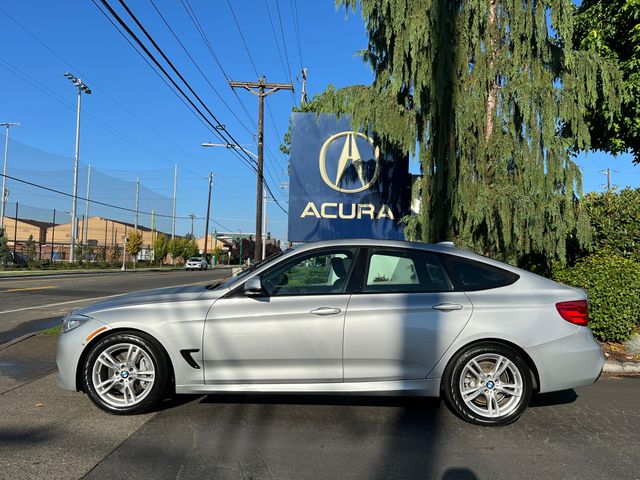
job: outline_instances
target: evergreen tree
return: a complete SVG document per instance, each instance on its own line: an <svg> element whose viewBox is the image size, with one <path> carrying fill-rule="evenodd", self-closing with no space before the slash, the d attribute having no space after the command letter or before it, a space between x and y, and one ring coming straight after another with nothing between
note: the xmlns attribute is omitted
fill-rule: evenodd
<svg viewBox="0 0 640 480"><path fill-rule="evenodd" d="M614 112L619 102L621 83L618 67L592 51L573 51L572 0L421 0L337 0L348 9L360 7L369 36L368 49L361 54L374 70L375 78L373 86L355 86L336 91L331 87L315 100L314 110L352 114L354 126L366 129L373 125L383 148L396 148L419 155L423 178L421 189L422 206L419 218L408 223L407 236L431 242L453 240L459 245L513 262L531 253L564 260L567 238L573 236L579 244L589 243L589 217L577 207L576 200L581 194L581 176L570 152L588 149L590 137L583 111L605 100Z"/></svg>

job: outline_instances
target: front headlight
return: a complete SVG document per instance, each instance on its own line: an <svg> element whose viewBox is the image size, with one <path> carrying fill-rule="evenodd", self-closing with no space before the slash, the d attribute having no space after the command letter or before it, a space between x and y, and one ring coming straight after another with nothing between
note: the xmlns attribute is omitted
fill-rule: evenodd
<svg viewBox="0 0 640 480"><path fill-rule="evenodd" d="M62 333L68 332L76 328L90 320L92 318L85 315L77 314L71 312L63 318L62 323L62 328L61 326Z"/></svg>

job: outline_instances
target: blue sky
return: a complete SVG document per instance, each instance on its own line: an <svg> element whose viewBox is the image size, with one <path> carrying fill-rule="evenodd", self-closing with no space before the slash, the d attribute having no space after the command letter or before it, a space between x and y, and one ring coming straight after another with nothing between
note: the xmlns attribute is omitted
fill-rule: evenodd
<svg viewBox="0 0 640 480"><path fill-rule="evenodd" d="M23 167L62 171L72 167L75 136L75 90L62 74L68 70L80 77L93 89L92 95L84 96L80 160L122 179L134 182L137 176L147 188L171 197L173 163L179 163L177 215L192 213L205 215L208 171L215 171L212 218L230 230L253 231L255 214L255 175L225 148L202 148L199 144L216 139L172 93L91 2L65 2L5 0L0 7L0 22L5 46L0 52L0 121L20 122L23 127L11 129L11 138L29 146L52 154L45 165ZM275 82L288 81L290 70L296 90L294 98L289 92L279 92L267 98L269 109L265 113L266 175L281 204L286 207L287 192L278 188L286 179L287 158L277 148L288 126L291 107L300 100L300 63L309 68L308 89L310 97L332 83L338 87L372 81L371 71L354 53L366 47L367 39L361 17L336 9L333 0L230 0L252 58L247 54L228 1L190 0L192 6L226 74L234 80L256 80L256 72ZM254 128L257 106L257 98L245 91L232 92L222 72L194 28L180 1L153 0L216 90L203 78L163 23L149 0L127 3L193 87L230 132L249 150L255 151ZM614 158L594 151L578 159L583 170L585 191L600 190L607 179L599 171L611 166L613 184L640 186L640 167L632 166L629 154ZM286 238L286 215L273 204L268 204L269 230L282 239ZM116 192L105 201L133 206L131 193L121 196ZM47 198L42 194L26 198L29 204L47 204ZM179 220L177 233L190 231L190 220ZM294 10L299 22L300 49L295 31ZM204 233L204 221L196 222L196 234ZM16 194L28 195L28 191L14 187ZM270 12L280 52L269 20ZM280 18L287 52L283 48ZM20 28L7 13L29 31Z"/></svg>

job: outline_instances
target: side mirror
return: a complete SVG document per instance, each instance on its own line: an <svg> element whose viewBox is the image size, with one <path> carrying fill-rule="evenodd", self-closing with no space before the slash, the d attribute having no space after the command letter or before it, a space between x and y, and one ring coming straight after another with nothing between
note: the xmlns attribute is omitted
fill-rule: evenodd
<svg viewBox="0 0 640 480"><path fill-rule="evenodd" d="M250 296L255 296L260 295L264 292L261 280L259 276L254 276L246 281L243 290L244 294Z"/></svg>

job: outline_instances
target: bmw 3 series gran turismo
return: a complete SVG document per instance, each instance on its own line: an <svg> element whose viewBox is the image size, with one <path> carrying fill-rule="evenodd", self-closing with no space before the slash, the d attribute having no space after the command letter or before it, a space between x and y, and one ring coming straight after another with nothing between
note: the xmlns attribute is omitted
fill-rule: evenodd
<svg viewBox="0 0 640 480"><path fill-rule="evenodd" d="M58 349L59 385L68 390L83 390L100 409L117 414L134 414L150 410L161 400L172 393L212 394L226 392L303 393L310 394L443 396L454 412L466 421L483 425L502 425L516 420L527 407L533 392L549 392L593 384L605 364L603 355L588 326L588 307L585 293L512 266L445 244L429 245L385 240L341 240L308 244L266 260L219 284L171 288L125 295L73 311L64 318Z"/></svg>

